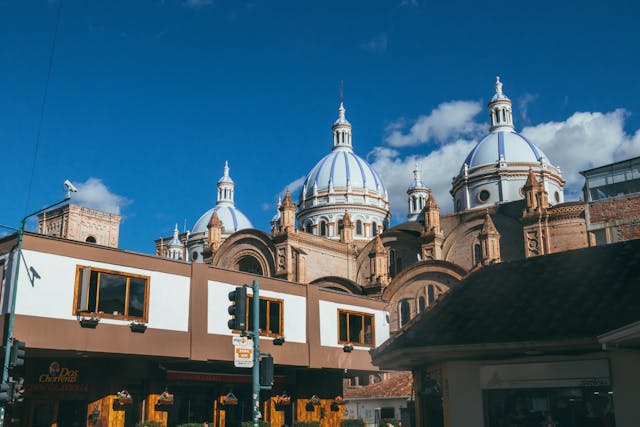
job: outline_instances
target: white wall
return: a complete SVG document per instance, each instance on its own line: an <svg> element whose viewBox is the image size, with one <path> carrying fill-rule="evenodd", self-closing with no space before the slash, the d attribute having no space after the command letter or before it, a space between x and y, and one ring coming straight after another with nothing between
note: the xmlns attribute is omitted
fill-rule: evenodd
<svg viewBox="0 0 640 427"><path fill-rule="evenodd" d="M285 340L288 342L306 343L306 297L276 292L260 289L260 296L265 297L283 300L283 307L284 311L283 316L283 328ZM208 281L208 334L230 335L234 335L227 326L230 316L227 310L230 305L228 298L228 294L235 289L237 285L223 282L213 281ZM252 290L248 288L248 294L252 295ZM273 339L268 337L261 337L261 339Z"/></svg>
<svg viewBox="0 0 640 427"><path fill-rule="evenodd" d="M376 347L380 345L389 338L389 324L386 319L386 312L381 310L377 310L356 306L320 300L319 305L320 314L319 317L321 327L320 330L320 342L322 346L337 347L343 347L343 344L338 344L338 309L374 314L375 342ZM370 347L360 346L354 346L354 348L368 350Z"/></svg>
<svg viewBox="0 0 640 427"><path fill-rule="evenodd" d="M362 419L365 423L367 427L378 427L375 417L376 409L381 408L394 408L394 418L400 420L401 416L400 409L407 407L407 398L367 399L350 399L344 406L345 411L344 416L345 419Z"/></svg>
<svg viewBox="0 0 640 427"><path fill-rule="evenodd" d="M81 265L146 276L150 277L148 328L152 328L181 331L188 331L190 277L116 265L27 250L22 250L27 265L35 270L38 277L31 283L29 277L34 275L25 268L24 262L20 262L20 270L16 306L16 314L71 320L76 320L73 310L74 295L77 266ZM101 322L115 324L129 324L127 320L102 319Z"/></svg>

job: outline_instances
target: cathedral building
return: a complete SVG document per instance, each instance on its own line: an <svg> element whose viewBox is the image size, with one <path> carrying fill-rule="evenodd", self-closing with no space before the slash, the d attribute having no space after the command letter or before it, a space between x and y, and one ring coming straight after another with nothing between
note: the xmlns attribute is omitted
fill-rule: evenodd
<svg viewBox="0 0 640 427"><path fill-rule="evenodd" d="M181 235L184 259L291 281L310 284L352 294L367 295L386 301L392 329L398 329L437 300L439 296L458 284L465 275L486 265L586 247L598 243L587 218L590 206L581 201L565 202L563 190L565 183L561 170L539 147L516 131L511 101L503 91L503 84L498 77L494 86L495 92L487 106L490 124L489 134L478 142L461 164L450 190L455 208L453 213L443 215L418 166L408 178L407 221L392 227L388 193L380 176L373 167L355 153L351 122L347 120L345 106L340 102L337 119L332 126L332 150L313 167L306 177L297 198L287 191L272 221L270 234L255 228L233 204L234 185L227 164L218 183L217 204L198 219L191 233ZM169 238L156 240L156 254L169 256Z"/></svg>

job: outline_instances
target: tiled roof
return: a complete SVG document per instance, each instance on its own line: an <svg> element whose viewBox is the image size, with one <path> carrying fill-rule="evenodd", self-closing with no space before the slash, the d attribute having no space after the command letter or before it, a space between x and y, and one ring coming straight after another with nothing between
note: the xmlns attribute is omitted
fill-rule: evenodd
<svg viewBox="0 0 640 427"><path fill-rule="evenodd" d="M409 398L412 393L412 377L411 372L404 372L392 376L381 382L364 386L355 386L345 387L344 392L344 399L357 398L375 398L402 397Z"/></svg>
<svg viewBox="0 0 640 427"><path fill-rule="evenodd" d="M546 341L593 338L600 334L640 320L640 239L615 244L559 253L492 265L481 269L467 277L461 284L438 301L433 308L422 313L407 330L392 338L373 352L374 358L394 349L418 347L534 341Z"/></svg>

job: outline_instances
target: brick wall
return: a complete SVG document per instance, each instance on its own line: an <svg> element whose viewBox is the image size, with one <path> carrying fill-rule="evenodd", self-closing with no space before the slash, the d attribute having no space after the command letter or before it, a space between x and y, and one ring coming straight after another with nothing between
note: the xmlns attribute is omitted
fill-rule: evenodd
<svg viewBox="0 0 640 427"><path fill-rule="evenodd" d="M632 196L616 198L593 202L589 204L590 224L604 223L622 220L632 218L640 218L640 195L632 195Z"/></svg>

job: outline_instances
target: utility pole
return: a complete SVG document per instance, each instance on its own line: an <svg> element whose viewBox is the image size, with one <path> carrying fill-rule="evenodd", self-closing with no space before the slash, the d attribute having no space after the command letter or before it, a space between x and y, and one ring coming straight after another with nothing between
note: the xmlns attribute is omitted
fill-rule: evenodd
<svg viewBox="0 0 640 427"><path fill-rule="evenodd" d="M253 330L251 331L253 342L253 356L252 379L253 388L252 393L253 417L253 427L259 427L260 409L260 391L261 387L260 382L260 343L259 345L260 333L259 324L260 314L259 283L257 280L253 280L252 284L253 294L252 317L253 315Z"/></svg>

